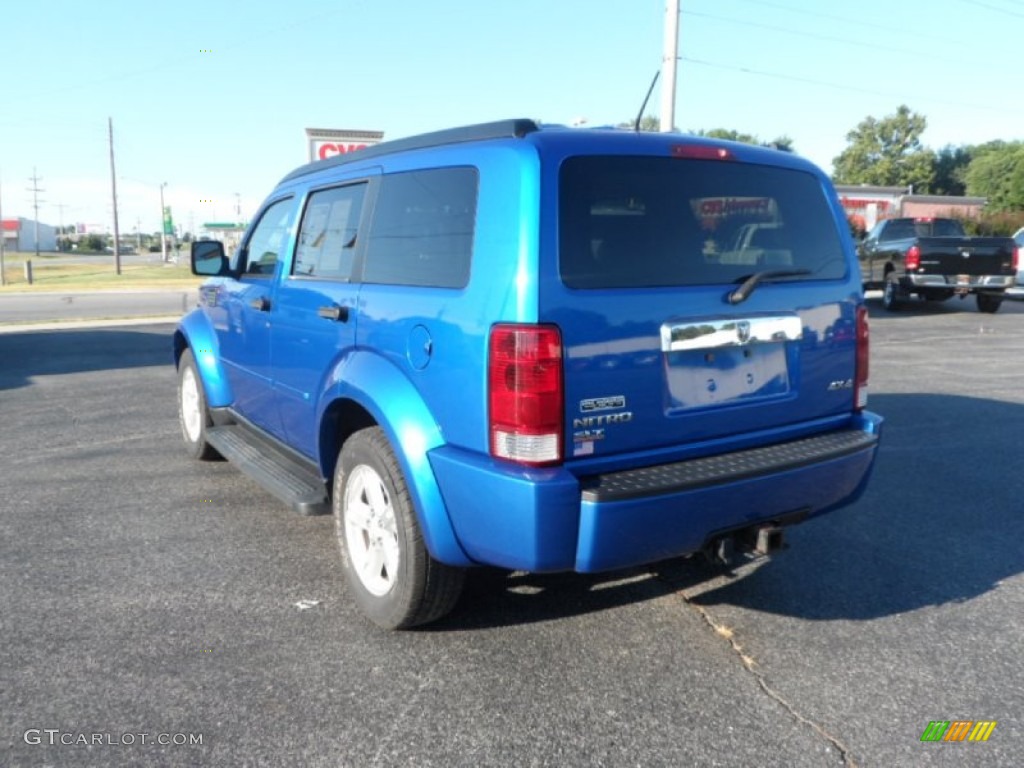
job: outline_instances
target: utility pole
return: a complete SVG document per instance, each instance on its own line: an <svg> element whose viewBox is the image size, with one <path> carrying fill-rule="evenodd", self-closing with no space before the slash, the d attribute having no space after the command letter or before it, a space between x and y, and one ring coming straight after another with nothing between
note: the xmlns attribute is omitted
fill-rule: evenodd
<svg viewBox="0 0 1024 768"><path fill-rule="evenodd" d="M6 285L4 266L4 257L6 236L3 228L2 205L2 200L0 200L0 286ZM2 199L2 182L0 182L0 199Z"/></svg>
<svg viewBox="0 0 1024 768"><path fill-rule="evenodd" d="M678 49L678 35L680 8L680 0L667 0L665 22L662 70L662 85L660 119L660 132L670 132L674 130L676 80Z"/></svg>
<svg viewBox="0 0 1024 768"><path fill-rule="evenodd" d="M113 214L113 224L114 236L113 251L115 263L115 273L121 276L121 268L118 217L115 164L114 156L112 118L108 117L109 151L111 172L112 190Z"/></svg>
<svg viewBox="0 0 1024 768"><path fill-rule="evenodd" d="M38 183L41 179L36 175L36 168L33 166L33 175L30 179L34 185L26 190L33 193L34 227L35 255L38 261L40 255L39 238L39 216L38 212L39 204L38 193L46 190L38 188Z"/></svg>
<svg viewBox="0 0 1024 768"><path fill-rule="evenodd" d="M161 242L162 262L167 263L168 259L167 248L166 225L166 210L164 202L164 189L167 185L167 181L160 184L160 208L161 212L160 223Z"/></svg>

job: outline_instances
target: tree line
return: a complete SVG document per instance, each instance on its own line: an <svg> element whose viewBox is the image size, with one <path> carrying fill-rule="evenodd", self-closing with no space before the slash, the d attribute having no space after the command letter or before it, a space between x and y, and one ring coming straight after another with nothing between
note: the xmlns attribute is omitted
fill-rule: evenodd
<svg viewBox="0 0 1024 768"><path fill-rule="evenodd" d="M878 119L868 116L846 135L848 146L833 161L833 180L840 184L867 184L889 186L912 186L915 193L924 194L977 196L987 198L986 211L993 213L1024 211L1024 141L993 141L976 145L948 145L936 151L922 145L921 137L927 125L926 118L902 104L894 114Z"/></svg>
<svg viewBox="0 0 1024 768"><path fill-rule="evenodd" d="M916 194L986 197L985 211L979 221L965 222L971 231L995 234L1007 234L1024 225L1024 141L997 140L975 145L950 145L934 150L922 144L921 138L927 126L926 116L913 112L907 105L900 105L894 114L879 118L868 116L846 135L847 146L833 161L833 181L837 184L909 187ZM766 142L755 135L722 128L691 130L693 134L795 151L792 139L785 135ZM645 116L640 123L639 130L658 131L658 117ZM632 121L619 126L633 128Z"/></svg>

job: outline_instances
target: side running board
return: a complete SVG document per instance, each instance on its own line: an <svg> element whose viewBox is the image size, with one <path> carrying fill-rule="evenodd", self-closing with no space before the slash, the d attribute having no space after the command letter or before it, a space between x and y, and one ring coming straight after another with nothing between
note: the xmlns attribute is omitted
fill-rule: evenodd
<svg viewBox="0 0 1024 768"><path fill-rule="evenodd" d="M332 510L324 481L311 465L285 453L243 426L234 424L207 429L207 440L220 454L240 470L301 515L316 515L331 514Z"/></svg>

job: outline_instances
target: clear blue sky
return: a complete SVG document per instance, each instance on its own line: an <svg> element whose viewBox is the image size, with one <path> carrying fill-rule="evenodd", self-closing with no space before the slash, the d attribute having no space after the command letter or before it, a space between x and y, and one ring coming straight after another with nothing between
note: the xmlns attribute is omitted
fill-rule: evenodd
<svg viewBox="0 0 1024 768"><path fill-rule="evenodd" d="M504 117L529 117L559 124L585 117L592 126L632 119L662 58L664 0L295 0L291 2L192 0L159 3L119 0L38 0L6 3L2 13L0 155L3 217L32 216L29 176L40 176L42 222L108 224L111 218L107 117L113 117L121 231L158 229L160 182L179 225L235 218L236 192L246 219L283 174L306 160L305 127L383 129L386 138ZM1024 0L866 0L844 4L807 0L682 0L676 123L683 130L730 128L768 138L792 136L796 151L827 169L846 144L845 135L868 115L883 117L905 103L928 118L927 146L1024 139ZM659 110L656 91L647 114Z"/></svg>

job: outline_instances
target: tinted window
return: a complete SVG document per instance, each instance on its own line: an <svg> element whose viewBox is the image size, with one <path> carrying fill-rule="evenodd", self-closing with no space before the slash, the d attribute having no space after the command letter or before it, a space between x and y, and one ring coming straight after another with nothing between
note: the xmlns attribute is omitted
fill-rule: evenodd
<svg viewBox="0 0 1024 768"><path fill-rule="evenodd" d="M965 237L964 229L959 221L952 219L941 219L922 218L918 219L902 218L879 222L879 227L886 226L880 241L884 242L921 237Z"/></svg>
<svg viewBox="0 0 1024 768"><path fill-rule="evenodd" d="M286 243L292 216L293 202L291 198L278 201L266 208L248 239L243 254L246 261L245 274L256 275L269 275L273 273L276 264Z"/></svg>
<svg viewBox="0 0 1024 768"><path fill-rule="evenodd" d="M958 221L950 219L942 219L928 220L926 219L915 222L915 229L917 236L922 237L934 236L937 237L960 237L965 235L962 225Z"/></svg>
<svg viewBox="0 0 1024 768"><path fill-rule="evenodd" d="M319 191L311 194L304 213L298 237L293 274L299 276L310 276L347 280L351 278L357 235L357 231L366 184L359 184Z"/></svg>
<svg viewBox="0 0 1024 768"><path fill-rule="evenodd" d="M561 276L569 287L602 288L730 283L760 270L809 270L808 279L832 279L844 277L847 269L840 236L820 183L812 174L792 170L729 162L650 157L587 157L569 158L561 168L559 238Z"/></svg>
<svg viewBox="0 0 1024 768"><path fill-rule="evenodd" d="M464 287L468 281L472 250L477 194L477 173L473 168L443 168L386 175L382 177L368 240L363 280L370 283L443 287Z"/></svg>
<svg viewBox="0 0 1024 768"><path fill-rule="evenodd" d="M913 220L908 219L900 219L890 221L883 231L880 241L883 242L906 239L917 237L919 233L916 231Z"/></svg>

